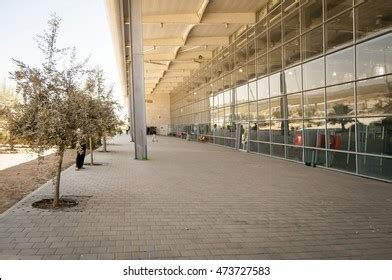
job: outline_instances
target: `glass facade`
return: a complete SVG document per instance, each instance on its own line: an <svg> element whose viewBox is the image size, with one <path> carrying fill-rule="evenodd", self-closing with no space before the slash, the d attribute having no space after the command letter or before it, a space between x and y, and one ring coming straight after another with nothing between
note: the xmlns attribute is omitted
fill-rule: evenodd
<svg viewBox="0 0 392 280"><path fill-rule="evenodd" d="M276 0L269 2L266 8L258 13L258 22L253 26L243 27L231 36L231 44L227 47L216 50L212 60L202 64L200 69L193 72L191 77L171 94L172 132L188 132L195 141L201 136L209 142L242 150L325 167L355 174L392 181L392 1L374 0L288 0L282 1Z"/></svg>

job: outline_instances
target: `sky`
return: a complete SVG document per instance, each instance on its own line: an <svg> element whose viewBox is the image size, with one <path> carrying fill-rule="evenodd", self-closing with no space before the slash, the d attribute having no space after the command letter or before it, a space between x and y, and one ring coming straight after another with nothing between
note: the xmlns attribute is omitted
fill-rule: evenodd
<svg viewBox="0 0 392 280"><path fill-rule="evenodd" d="M107 18L105 7L105 0L0 0L0 82L6 81L9 86L14 85L9 78L9 72L15 70L15 65L12 61L12 58L16 58L32 66L39 66L42 61L42 56L34 39L35 35L42 34L47 27L47 22L52 13L56 13L61 19L61 23L58 41L58 47L76 47L78 60L83 60L90 55L89 65L93 66L98 65L105 71L108 84L114 83L114 95L120 104L124 106L120 85L118 72L109 24Z"/></svg>

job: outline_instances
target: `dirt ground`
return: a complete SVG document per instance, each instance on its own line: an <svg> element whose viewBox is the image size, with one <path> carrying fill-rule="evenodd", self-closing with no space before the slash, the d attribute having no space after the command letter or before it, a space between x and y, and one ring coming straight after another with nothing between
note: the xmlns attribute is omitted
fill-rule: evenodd
<svg viewBox="0 0 392 280"><path fill-rule="evenodd" d="M18 165L0 171L0 213L2 213L33 191L53 177L53 167L56 166L56 161L55 154L45 156L41 164L38 165L38 159L34 160ZM75 150L67 150L65 153L63 163L63 170L75 163L76 154Z"/></svg>

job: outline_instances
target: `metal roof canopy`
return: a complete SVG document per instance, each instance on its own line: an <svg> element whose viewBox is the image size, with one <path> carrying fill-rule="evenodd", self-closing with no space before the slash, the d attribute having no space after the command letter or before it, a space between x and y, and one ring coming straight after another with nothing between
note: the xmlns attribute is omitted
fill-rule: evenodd
<svg viewBox="0 0 392 280"><path fill-rule="evenodd" d="M244 25L252 25L256 23L256 12L266 5L267 0L148 0L143 0L143 28L145 87L145 94L168 94L188 77L190 76L192 71L200 67L201 62L211 59L213 50L219 47L229 46L229 36ZM112 29L112 33L119 67L123 92L127 97L127 73L131 50L131 44L129 36L130 25L129 8L130 0L106 0L108 14Z"/></svg>

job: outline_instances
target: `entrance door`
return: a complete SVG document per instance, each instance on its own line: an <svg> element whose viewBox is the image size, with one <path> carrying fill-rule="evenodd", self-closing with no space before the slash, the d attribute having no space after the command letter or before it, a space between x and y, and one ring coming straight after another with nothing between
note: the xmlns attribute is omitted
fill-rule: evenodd
<svg viewBox="0 0 392 280"><path fill-rule="evenodd" d="M236 125L236 148L241 151L248 151L249 135L249 124L247 123L240 123Z"/></svg>

